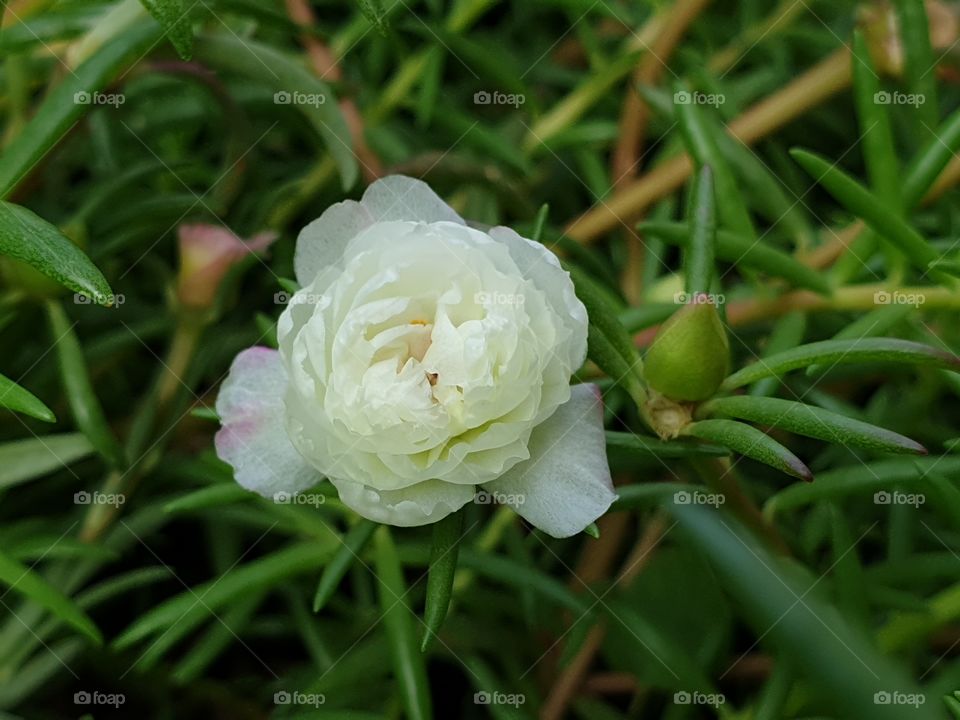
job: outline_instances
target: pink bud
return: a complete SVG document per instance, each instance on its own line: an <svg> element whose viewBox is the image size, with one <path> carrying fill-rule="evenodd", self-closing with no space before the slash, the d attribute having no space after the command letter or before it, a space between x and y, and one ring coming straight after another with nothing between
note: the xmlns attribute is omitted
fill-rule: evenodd
<svg viewBox="0 0 960 720"><path fill-rule="evenodd" d="M212 306L219 286L230 267L241 260L247 255L267 248L278 236L273 232L263 232L247 240L241 239L227 228L204 224L183 224L178 229L180 256L180 269L177 286L177 297L183 305L198 308L208 308Z"/></svg>

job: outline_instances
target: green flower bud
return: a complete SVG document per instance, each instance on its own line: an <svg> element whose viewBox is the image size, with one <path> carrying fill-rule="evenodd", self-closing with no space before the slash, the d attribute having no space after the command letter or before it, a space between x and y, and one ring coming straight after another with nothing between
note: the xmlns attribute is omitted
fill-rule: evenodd
<svg viewBox="0 0 960 720"><path fill-rule="evenodd" d="M644 358L644 376L650 386L668 398L683 402L695 402L710 398L729 372L729 345L727 336L715 305L704 297L701 301L687 305L673 315L661 328Z"/></svg>

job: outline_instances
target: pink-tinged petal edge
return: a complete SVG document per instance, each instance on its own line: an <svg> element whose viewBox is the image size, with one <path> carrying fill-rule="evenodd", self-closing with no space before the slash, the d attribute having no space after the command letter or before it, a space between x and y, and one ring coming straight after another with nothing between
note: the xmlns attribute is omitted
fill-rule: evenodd
<svg viewBox="0 0 960 720"><path fill-rule="evenodd" d="M216 407L222 426L215 436L215 447L218 456L233 467L236 481L245 488L271 498L278 493L296 494L318 483L323 477L299 455L287 436L284 421L285 410L283 399L287 383L286 373L277 351L256 345L239 353L234 360L217 398Z"/></svg>

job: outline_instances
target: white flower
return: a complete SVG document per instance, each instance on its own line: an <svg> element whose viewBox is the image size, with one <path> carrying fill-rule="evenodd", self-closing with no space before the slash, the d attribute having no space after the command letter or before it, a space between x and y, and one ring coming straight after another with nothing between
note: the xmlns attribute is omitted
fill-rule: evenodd
<svg viewBox="0 0 960 720"><path fill-rule="evenodd" d="M216 438L218 455L234 467L239 484L266 496L304 491L326 476L338 490L341 500L364 517L392 525L411 526L435 522L471 501L478 490L502 499L531 523L557 538L576 534L606 511L614 497L606 456L601 403L596 386L569 386L570 375L585 361L588 318L568 275L550 251L502 226L483 232L470 227L420 180L394 175L371 184L360 202L345 201L331 207L299 234L294 266L301 287L282 314L278 325L279 352L257 346L238 354L216 404L223 426Z"/></svg>

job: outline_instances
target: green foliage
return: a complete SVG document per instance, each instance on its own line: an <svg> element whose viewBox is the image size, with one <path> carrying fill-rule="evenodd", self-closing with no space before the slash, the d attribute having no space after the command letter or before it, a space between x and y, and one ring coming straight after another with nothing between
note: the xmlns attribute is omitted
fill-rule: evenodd
<svg viewBox="0 0 960 720"><path fill-rule="evenodd" d="M958 229L960 105L950 3L687 2L432 0L309 3L298 0L33 0L6 3L0 48L0 718L92 717L545 720L922 720L960 715L960 657L952 646L960 616L960 302ZM263 498L242 488L214 452L219 388L238 350L277 345L277 320L292 293L296 235L331 204L359 197L372 179L392 172L421 177L477 229L503 224L557 252L589 314L588 359L573 382L593 382L602 390L607 453L618 497L607 514L575 537L554 541L504 507L470 503L431 527L388 528L354 514L325 479L294 499ZM178 228L187 222L223 226L242 238L275 231L276 244L231 266L210 308L191 310L177 303ZM113 692L125 698L117 710L99 701Z"/></svg>
<svg viewBox="0 0 960 720"><path fill-rule="evenodd" d="M8 378L0 375L0 405L11 410L22 413L46 422L54 422L56 418L50 409L31 393Z"/></svg>
<svg viewBox="0 0 960 720"><path fill-rule="evenodd" d="M427 584L424 617L425 630L421 644L421 649L426 650L432 640L438 633L447 614L451 600L459 553L459 546L463 531L464 513L456 512L434 524L429 575Z"/></svg>
<svg viewBox="0 0 960 720"><path fill-rule="evenodd" d="M99 304L112 305L113 294L103 275L90 261L84 253L56 228L29 210L10 203L0 202L0 253L25 263L77 293L83 294Z"/></svg>

